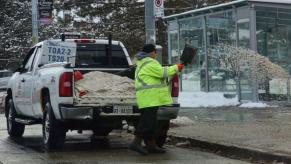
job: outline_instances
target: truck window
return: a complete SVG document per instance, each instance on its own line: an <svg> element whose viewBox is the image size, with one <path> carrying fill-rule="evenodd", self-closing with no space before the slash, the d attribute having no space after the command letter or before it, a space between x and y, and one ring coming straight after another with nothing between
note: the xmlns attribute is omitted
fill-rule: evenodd
<svg viewBox="0 0 291 164"><path fill-rule="evenodd" d="M34 48L37 49L33 52L32 56L31 54L26 64L25 63L25 67L24 67L26 72L31 72L33 69L34 64L35 60L35 56L40 54L41 50L41 47L36 47L38 48Z"/></svg>
<svg viewBox="0 0 291 164"><path fill-rule="evenodd" d="M35 47L31 49L26 56L23 63L23 68L24 68L23 72L27 72L30 71L31 66L34 58Z"/></svg>
<svg viewBox="0 0 291 164"><path fill-rule="evenodd" d="M43 48L42 47L38 47L36 52L35 55L31 68L32 69L36 68L37 66L38 68L38 64L41 62L39 61L42 55L41 55Z"/></svg>
<svg viewBox="0 0 291 164"><path fill-rule="evenodd" d="M127 68L129 65L124 52L121 46L117 45L112 45L112 64L109 64L108 59L107 53L108 45L104 44L78 44L77 46L76 61L75 66L78 67L102 68L106 67L123 68Z"/></svg>

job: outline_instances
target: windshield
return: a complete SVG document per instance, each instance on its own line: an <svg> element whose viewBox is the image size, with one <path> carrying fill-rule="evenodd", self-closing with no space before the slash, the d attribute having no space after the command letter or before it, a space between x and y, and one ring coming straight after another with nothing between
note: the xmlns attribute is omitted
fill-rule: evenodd
<svg viewBox="0 0 291 164"><path fill-rule="evenodd" d="M102 68L107 67L107 68L111 67L118 68L124 68L129 66L129 65L124 52L121 46L117 45L112 45L111 61L110 56L108 52L108 45L106 44L78 44L77 47L76 61L75 66L81 68L79 67L86 68L86 67L93 68ZM112 61L111 62L111 63L108 62Z"/></svg>

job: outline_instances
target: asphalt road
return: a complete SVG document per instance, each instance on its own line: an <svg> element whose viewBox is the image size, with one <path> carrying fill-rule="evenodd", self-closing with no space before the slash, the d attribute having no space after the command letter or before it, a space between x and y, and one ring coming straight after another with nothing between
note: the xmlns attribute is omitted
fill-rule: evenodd
<svg viewBox="0 0 291 164"><path fill-rule="evenodd" d="M13 163L29 164L52 163L64 164L87 163L130 163L180 163L184 164L191 163L215 164L236 163L247 163L241 161L229 159L205 152L201 152L197 150L180 148L166 144L167 153L162 155L158 154L143 156L140 155L127 149L128 144L132 138L132 135L122 131L115 131L109 135L106 139L96 139L95 142L91 142L90 138L91 134L89 131L82 134L78 134L74 132L69 132L64 148L62 150L53 152L45 152L41 145L41 126L39 125L27 126L23 138L13 139L7 135L6 126L4 115L0 115L0 163L7 164Z"/></svg>

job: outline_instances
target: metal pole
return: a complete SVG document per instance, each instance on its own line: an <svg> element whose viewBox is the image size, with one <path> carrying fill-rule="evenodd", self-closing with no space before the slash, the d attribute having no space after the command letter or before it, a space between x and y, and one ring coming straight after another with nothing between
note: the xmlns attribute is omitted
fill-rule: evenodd
<svg viewBox="0 0 291 164"><path fill-rule="evenodd" d="M252 51L257 52L257 48L256 31L256 12L253 4L250 8L250 32L251 36L250 45L251 50L254 50ZM254 102L258 102L258 88L257 73L258 73L255 69L255 72L253 72L252 83L252 101ZM257 66L250 66L255 68ZM256 58L255 60L257 60Z"/></svg>
<svg viewBox="0 0 291 164"><path fill-rule="evenodd" d="M108 64L111 65L112 65L112 34L110 33L108 37L108 42L109 40L108 45L108 55L107 53L108 57Z"/></svg>
<svg viewBox="0 0 291 164"><path fill-rule="evenodd" d="M257 46L256 31L256 12L253 4L250 8L250 38L251 36L250 41L250 49L256 52L257 52Z"/></svg>
<svg viewBox="0 0 291 164"><path fill-rule="evenodd" d="M242 93L240 92L242 92L241 89L241 80L240 73L237 74L239 75L235 78L236 80L236 93L238 97L238 101L241 102Z"/></svg>
<svg viewBox="0 0 291 164"><path fill-rule="evenodd" d="M181 47L180 43L181 45L181 40L180 42L181 38L181 27L180 29L181 25L180 27L180 22L177 18L176 20L178 25L178 54L180 59L181 53ZM180 91L183 91L183 84L182 86L183 80L181 75L180 73L179 77ZM179 62L179 58L178 61L176 60L175 62Z"/></svg>
<svg viewBox="0 0 291 164"><path fill-rule="evenodd" d="M32 3L32 40L33 44L36 44L37 43L39 39L38 32L38 0L33 0L31 1Z"/></svg>
<svg viewBox="0 0 291 164"><path fill-rule="evenodd" d="M287 83L287 101L290 102L290 76L288 76Z"/></svg>
<svg viewBox="0 0 291 164"><path fill-rule="evenodd" d="M205 84L206 82L205 92L209 92L209 81L208 66L209 65L208 60L208 43L207 28L207 20L205 15L203 18L203 31L204 43L205 59L205 81L206 79Z"/></svg>
<svg viewBox="0 0 291 164"><path fill-rule="evenodd" d="M146 43L149 44L154 44L156 43L156 39L155 24L154 6L154 0L145 0L145 25L146 39Z"/></svg>

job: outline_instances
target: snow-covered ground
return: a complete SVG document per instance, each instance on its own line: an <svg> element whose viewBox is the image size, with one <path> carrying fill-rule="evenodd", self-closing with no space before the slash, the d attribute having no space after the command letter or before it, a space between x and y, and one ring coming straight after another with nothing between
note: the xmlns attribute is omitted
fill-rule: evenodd
<svg viewBox="0 0 291 164"><path fill-rule="evenodd" d="M237 97L231 99L223 97L223 93L215 92L208 92L210 93L202 92L181 92L178 100L182 108L183 107L188 107L192 108L203 107L210 107L231 106L238 106L244 108L258 108L273 107L277 107L275 106L270 106L264 103L260 102L254 103L256 102L249 102L241 104L238 101ZM171 124L175 126L187 126L192 125L196 122L185 116L179 116L175 119L171 120Z"/></svg>
<svg viewBox="0 0 291 164"><path fill-rule="evenodd" d="M223 93L217 92L208 92L210 93L202 92L181 92L178 100L181 105L181 107L211 107L230 106L236 106L240 104L238 101L237 97L233 98L225 98L223 95ZM264 103L258 102L259 103L248 102L240 105L239 107L250 108L259 108L270 107L270 106Z"/></svg>
<svg viewBox="0 0 291 164"><path fill-rule="evenodd" d="M190 125L194 124L194 121L187 117L183 116L178 116L177 118L170 121L172 125L173 124L177 126L186 125Z"/></svg>
<svg viewBox="0 0 291 164"><path fill-rule="evenodd" d="M272 107L268 105L264 103L258 102L260 103L251 102L246 103L242 104L238 107L249 108L259 108L270 107ZM271 106L273 107L275 106Z"/></svg>
<svg viewBox="0 0 291 164"><path fill-rule="evenodd" d="M235 106L239 104L237 97L230 99L224 97L223 94L224 93L214 92L208 92L210 93L202 92L181 92L178 100L182 107L209 107L228 106Z"/></svg>

